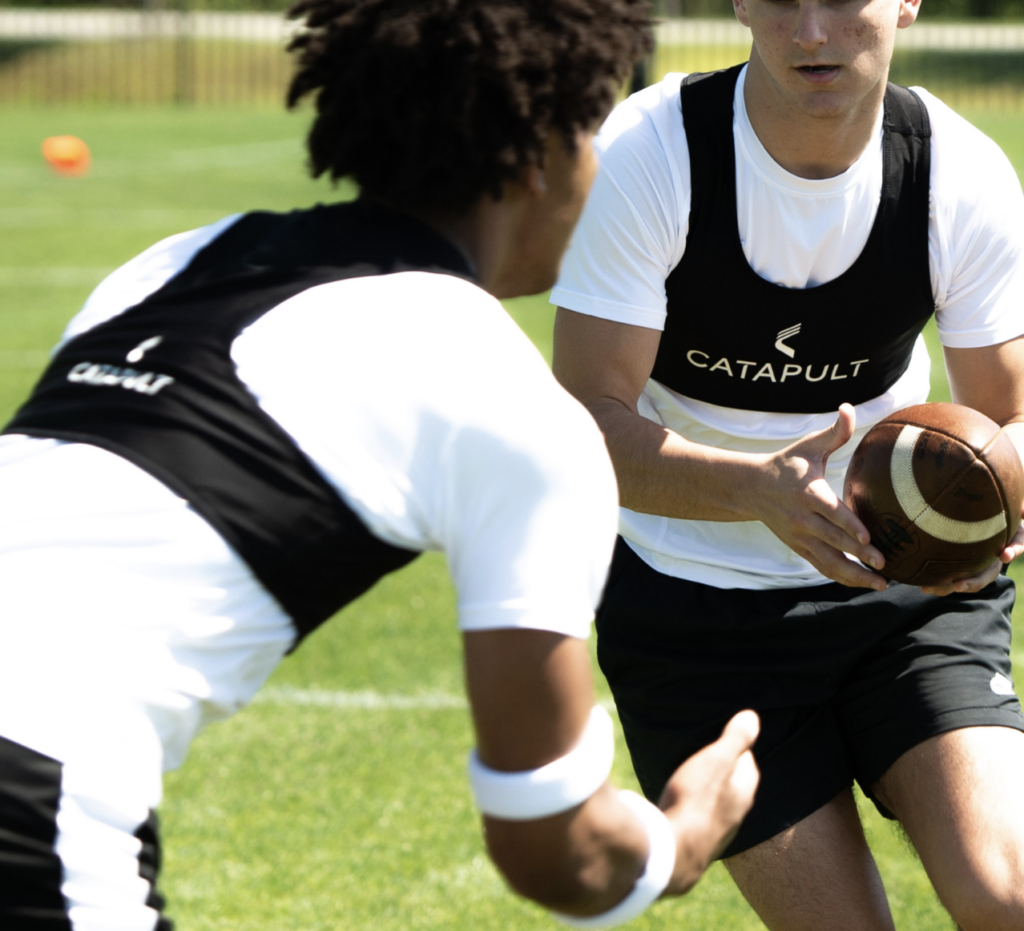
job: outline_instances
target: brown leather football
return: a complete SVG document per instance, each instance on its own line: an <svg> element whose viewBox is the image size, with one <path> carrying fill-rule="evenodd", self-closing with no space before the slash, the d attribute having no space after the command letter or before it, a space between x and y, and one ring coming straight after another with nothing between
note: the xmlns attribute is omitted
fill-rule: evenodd
<svg viewBox="0 0 1024 931"><path fill-rule="evenodd" d="M865 435L850 462L844 484L844 500L866 525L873 545L883 553L887 562L880 572L886 579L920 586L969 577L996 559L1015 534L1021 520L1021 505L1024 494L1024 469L1014 445L999 425L978 411L957 404L931 403L905 408L882 420Z"/></svg>

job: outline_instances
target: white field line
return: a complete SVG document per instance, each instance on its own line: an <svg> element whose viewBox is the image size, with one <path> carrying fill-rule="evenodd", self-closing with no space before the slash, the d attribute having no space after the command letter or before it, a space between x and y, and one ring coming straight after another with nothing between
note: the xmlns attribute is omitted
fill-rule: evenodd
<svg viewBox="0 0 1024 931"><path fill-rule="evenodd" d="M29 286L64 287L95 286L114 269L110 268L60 267L0 266L0 286Z"/></svg>
<svg viewBox="0 0 1024 931"><path fill-rule="evenodd" d="M57 39L83 41L101 41L115 39L174 38L182 36L225 39L282 45L300 26L278 14L260 13L145 11L22 8L0 10L0 38L34 40ZM968 23L958 24L924 24L898 31L896 47L962 50L1005 50L1024 49L1024 25ZM665 46L692 45L750 45L749 31L735 20L724 19L671 19L660 23L656 30L658 42Z"/></svg>
<svg viewBox="0 0 1024 931"><path fill-rule="evenodd" d="M335 691L284 686L266 686L256 695L252 703L285 706L311 707L344 710L463 710L468 708L465 696L432 692L409 695L380 693L372 690L350 691ZM610 701L601 701L604 707L614 714L614 704Z"/></svg>
<svg viewBox="0 0 1024 931"><path fill-rule="evenodd" d="M411 695L383 694L371 690L355 691L333 691L282 686L267 686L255 695L254 703L325 708L344 710L425 710L464 709L468 707L464 696L441 693L423 693Z"/></svg>

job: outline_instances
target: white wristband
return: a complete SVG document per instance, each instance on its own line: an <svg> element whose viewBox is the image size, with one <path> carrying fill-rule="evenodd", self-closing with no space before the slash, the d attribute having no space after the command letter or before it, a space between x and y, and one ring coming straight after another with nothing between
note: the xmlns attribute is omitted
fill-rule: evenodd
<svg viewBox="0 0 1024 931"><path fill-rule="evenodd" d="M647 833L649 849L647 863L644 873L636 882L631 892L617 905L605 912L594 916L580 917L554 912L553 916L567 925L582 929L601 929L610 928L632 920L644 912L663 892L671 879L676 857L676 834L664 813L654 805L634 792L622 790L619 797L640 819Z"/></svg>
<svg viewBox="0 0 1024 931"><path fill-rule="evenodd" d="M568 754L534 770L509 773L493 770L482 763L475 749L471 752L468 765L470 781L477 807L483 814L507 820L531 820L550 816L569 810L589 798L605 781L610 773L614 752L614 741L611 718L601 706L595 706L578 743Z"/></svg>

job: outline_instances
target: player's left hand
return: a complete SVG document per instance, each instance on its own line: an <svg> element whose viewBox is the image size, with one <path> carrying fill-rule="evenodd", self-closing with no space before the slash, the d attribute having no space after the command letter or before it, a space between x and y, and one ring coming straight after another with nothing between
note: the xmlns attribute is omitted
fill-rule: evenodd
<svg viewBox="0 0 1024 931"><path fill-rule="evenodd" d="M1000 573L1004 565L1008 564L1024 553L1024 522L1022 522L1010 542L995 561L979 573L969 578L957 580L951 580L945 583L921 587L924 594L943 596L955 593L973 593L979 591L991 583Z"/></svg>

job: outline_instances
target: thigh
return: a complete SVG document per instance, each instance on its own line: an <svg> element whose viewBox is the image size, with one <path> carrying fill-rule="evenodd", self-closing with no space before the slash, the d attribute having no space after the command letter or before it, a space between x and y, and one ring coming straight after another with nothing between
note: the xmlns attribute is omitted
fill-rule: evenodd
<svg viewBox="0 0 1024 931"><path fill-rule="evenodd" d="M97 781L78 777L74 763L68 764L0 736L0 927L9 931L170 931L172 925L161 917L162 900L154 888L160 851L154 813L115 793L96 791Z"/></svg>
<svg viewBox="0 0 1024 931"><path fill-rule="evenodd" d="M864 836L851 790L847 789L816 812L770 839L723 862L746 899L770 931L893 931L894 926L880 877Z"/></svg>
<svg viewBox="0 0 1024 931"><path fill-rule="evenodd" d="M753 708L761 716L762 728L753 752L762 774L754 806L724 855L728 856L758 844L811 814L852 784L853 769L828 700L839 680L822 639L827 639L813 604L801 600L806 593L726 591L665 576L649 568L621 542L597 621L599 661L613 692L637 776L648 799L657 800L669 776L685 759L717 738L728 719L740 709Z"/></svg>
<svg viewBox="0 0 1024 931"><path fill-rule="evenodd" d="M877 796L899 819L916 848L941 901L964 931L1019 931L1024 921L1024 732L1005 727L974 727L950 731L920 744L901 756L873 787Z"/></svg>

